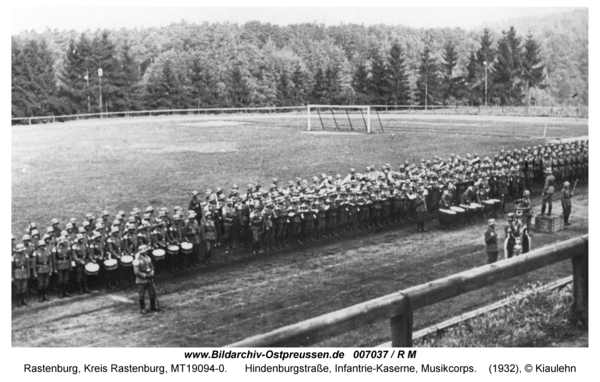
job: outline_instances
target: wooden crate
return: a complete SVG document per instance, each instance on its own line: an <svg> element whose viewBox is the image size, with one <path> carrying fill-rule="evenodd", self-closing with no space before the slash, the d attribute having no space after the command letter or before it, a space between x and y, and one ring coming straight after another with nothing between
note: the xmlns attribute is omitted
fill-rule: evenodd
<svg viewBox="0 0 600 382"><path fill-rule="evenodd" d="M535 231L541 233L554 233L562 231L564 228L564 219L562 214L560 215L553 215L549 216L543 215L537 215L535 218Z"/></svg>

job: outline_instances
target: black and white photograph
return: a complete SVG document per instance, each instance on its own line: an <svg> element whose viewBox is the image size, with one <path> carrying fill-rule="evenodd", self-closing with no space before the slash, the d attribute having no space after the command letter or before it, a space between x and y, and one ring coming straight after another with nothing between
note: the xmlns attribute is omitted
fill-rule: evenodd
<svg viewBox="0 0 600 382"><path fill-rule="evenodd" d="M287 348L373 348L385 355L399 347L422 352L426 348L588 348L589 132L589 7L556 6L482 7L406 4L370 7L368 3L319 7L169 6L104 7L101 2L85 6L36 6L11 9L11 121L10 136L11 238L10 348L69 348L72 355L86 348ZM352 366L329 362L332 372L353 372ZM545 372L582 372L558 369L554 361ZM147 361L160 366L159 349ZM359 350L345 355L363 358Z"/></svg>

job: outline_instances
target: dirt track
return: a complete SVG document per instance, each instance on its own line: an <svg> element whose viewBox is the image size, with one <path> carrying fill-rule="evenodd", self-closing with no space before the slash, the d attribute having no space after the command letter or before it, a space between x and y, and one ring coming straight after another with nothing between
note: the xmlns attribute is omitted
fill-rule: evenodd
<svg viewBox="0 0 600 382"><path fill-rule="evenodd" d="M427 226L432 232L418 235L413 226L385 228L376 233L369 232L334 242L324 242L285 251L269 253L259 258L243 254L235 254L226 262L178 275L156 279L163 313L142 316L138 313L137 296L133 288L117 293L96 292L92 295L61 300L54 298L50 303L40 304L36 301L28 308L12 309L12 346L131 347L161 346L172 347L195 346L199 347L220 346L389 293L484 264L483 243L483 224L445 232L439 231L437 221L430 221ZM536 272L418 311L415 316L415 325L417 329L500 298L503 293L510 293L513 287L537 280L548 281L570 274L570 262L563 262ZM588 233L587 189L580 187L574 200L573 226L555 235L535 234L533 241L534 248ZM325 342L319 346L372 346L390 340L386 321ZM560 214L560 202L555 203L555 212Z"/></svg>

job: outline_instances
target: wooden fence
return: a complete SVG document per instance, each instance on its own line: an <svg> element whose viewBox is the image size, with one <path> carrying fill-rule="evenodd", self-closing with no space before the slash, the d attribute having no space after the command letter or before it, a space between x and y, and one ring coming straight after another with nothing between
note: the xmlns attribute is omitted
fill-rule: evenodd
<svg viewBox="0 0 600 382"><path fill-rule="evenodd" d="M250 347L309 346L322 341L383 320L389 320L391 332L391 345L395 347L411 347L413 336L413 311L464 294L525 273L539 269L564 260L572 259L573 273L574 312L579 319L587 323L588 301L588 235L584 235L536 250L526 254L492 264L476 268L390 294L385 296L317 317L228 345L228 347Z"/></svg>

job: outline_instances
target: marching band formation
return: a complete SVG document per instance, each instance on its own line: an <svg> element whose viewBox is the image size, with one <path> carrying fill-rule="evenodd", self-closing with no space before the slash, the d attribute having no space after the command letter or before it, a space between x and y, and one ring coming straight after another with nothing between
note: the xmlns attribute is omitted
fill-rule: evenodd
<svg viewBox="0 0 600 382"><path fill-rule="evenodd" d="M509 228L505 229L510 253L523 250L528 243L522 243L523 233L528 230L531 214L529 197L534 185L543 185L543 213L548 205L548 215L552 210L552 191L548 186L549 174L558 183L588 180L588 141L578 141L567 144L549 144L508 151L502 150L493 157L467 154L463 157L453 154L447 160L438 156L415 163L404 162L396 171L387 163L379 170L369 165L363 174L352 168L346 176L321 174L309 180L298 178L285 184L274 178L268 187L248 183L245 193L234 184L228 194L221 188L207 190L203 195L194 190L186 210L178 206L171 212L164 206L157 211L150 205L143 212L135 207L129 214L119 210L114 217L106 210L97 219L89 212L81 222L72 217L62 228L59 219L53 219L42 235L36 223L30 222L20 244L12 236L12 278L18 306L27 305L26 293L38 293L40 302L47 301L49 288L57 290L59 297L68 297L73 288L81 294L90 292L89 283L111 289L129 285L135 281L140 291L140 307L145 314L144 293L148 289L152 311L156 309L153 273L172 272L198 267L202 252L205 264L210 264L216 248L220 246L225 254L239 246L250 246L254 254L390 224L416 222L418 232L425 232L425 216L437 212L443 225L448 221L443 215L454 207L498 199L500 213L506 213L506 203L513 200L526 221L517 221L509 214ZM494 261L492 240L488 243L490 233L486 231L486 245L490 263ZM496 221L488 221L492 231Z"/></svg>

